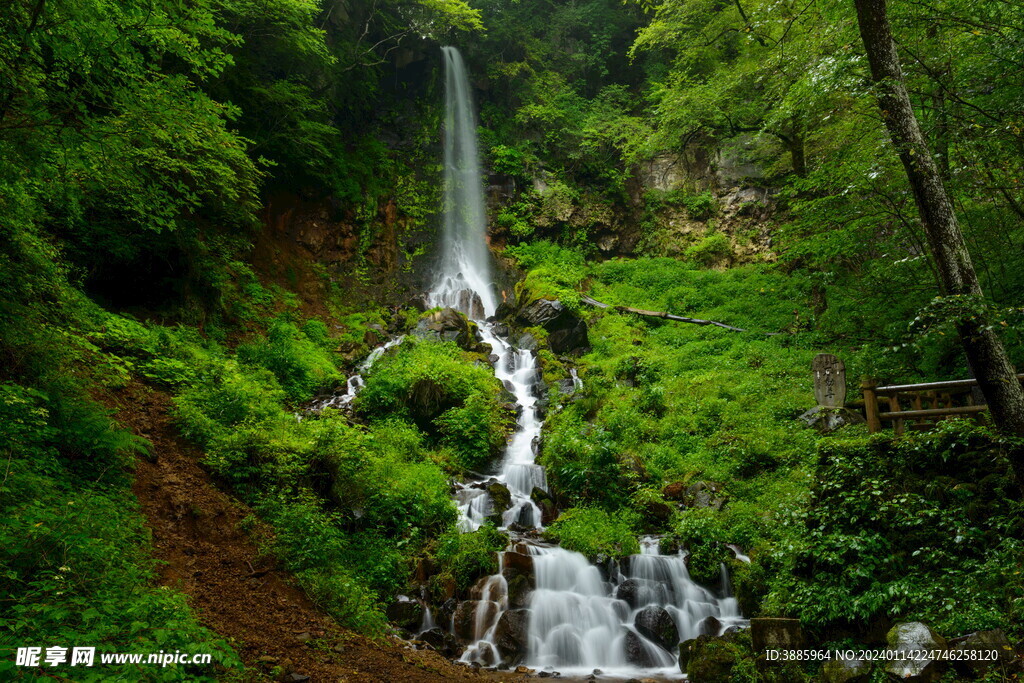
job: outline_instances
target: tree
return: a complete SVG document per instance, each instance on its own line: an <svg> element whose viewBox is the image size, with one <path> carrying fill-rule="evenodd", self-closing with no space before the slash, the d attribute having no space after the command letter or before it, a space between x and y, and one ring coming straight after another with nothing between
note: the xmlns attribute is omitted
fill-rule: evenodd
<svg viewBox="0 0 1024 683"><path fill-rule="evenodd" d="M869 61L879 107L886 127L906 172L945 294L981 299L983 293L955 213L945 189L939 169L933 158L912 106L905 83L901 64L888 18L886 0L854 0L861 35ZM968 316L958 321L957 329L969 363L988 402L996 426L1003 432L1024 436L1024 392L1000 338L979 316ZM1016 461L1014 466L1019 479L1024 483L1024 462Z"/></svg>

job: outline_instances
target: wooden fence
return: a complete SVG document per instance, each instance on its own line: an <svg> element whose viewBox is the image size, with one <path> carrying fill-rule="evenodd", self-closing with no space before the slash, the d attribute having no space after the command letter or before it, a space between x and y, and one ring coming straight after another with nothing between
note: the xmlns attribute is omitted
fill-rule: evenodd
<svg viewBox="0 0 1024 683"><path fill-rule="evenodd" d="M861 383L868 429L872 433L880 431L884 421L892 422L896 433L901 435L906 429L923 430L932 428L936 422L945 418L959 416L975 416L988 409L988 405L974 402L974 389L977 385L977 379L967 379L929 383L885 386L878 386L872 380L866 380ZM1024 381L1024 374L1018 374L1018 379ZM883 403L886 410L880 410Z"/></svg>

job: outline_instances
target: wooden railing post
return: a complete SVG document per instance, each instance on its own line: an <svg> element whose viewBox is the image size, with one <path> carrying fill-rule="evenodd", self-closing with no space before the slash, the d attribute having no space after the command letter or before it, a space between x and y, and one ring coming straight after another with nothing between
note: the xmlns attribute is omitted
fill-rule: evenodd
<svg viewBox="0 0 1024 683"><path fill-rule="evenodd" d="M863 378L861 382L861 389L863 394L865 406L865 414L869 433L875 433L881 430L881 421L879 415L878 401L875 391L877 384L875 380L868 378Z"/></svg>

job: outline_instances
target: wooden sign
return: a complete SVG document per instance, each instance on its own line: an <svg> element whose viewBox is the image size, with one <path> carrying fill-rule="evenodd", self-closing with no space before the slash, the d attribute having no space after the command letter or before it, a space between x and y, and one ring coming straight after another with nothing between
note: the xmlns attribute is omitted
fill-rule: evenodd
<svg viewBox="0 0 1024 683"><path fill-rule="evenodd" d="M829 407L843 407L846 399L846 389L845 366L839 358L831 354L822 354L815 355L812 364L812 368L814 376L814 390L815 398L820 406Z"/></svg>

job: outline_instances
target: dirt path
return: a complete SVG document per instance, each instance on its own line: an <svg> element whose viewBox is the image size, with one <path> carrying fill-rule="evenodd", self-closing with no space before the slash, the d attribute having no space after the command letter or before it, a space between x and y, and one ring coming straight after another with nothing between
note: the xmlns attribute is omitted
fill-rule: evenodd
<svg viewBox="0 0 1024 683"><path fill-rule="evenodd" d="M523 676L494 674L483 675L454 664L432 651L417 651L395 638L378 643L343 629L313 605L303 592L289 583L289 577L266 558L261 558L252 539L240 529L239 522L251 511L215 487L207 473L198 464L201 452L178 436L168 416L169 400L166 395L135 382L109 399L120 423L153 442L154 463L139 458L134 488L153 534L154 555L165 563L160 572L160 582L185 592L203 624L233 642L246 664L278 680L322 683L374 681L523 680Z"/></svg>

